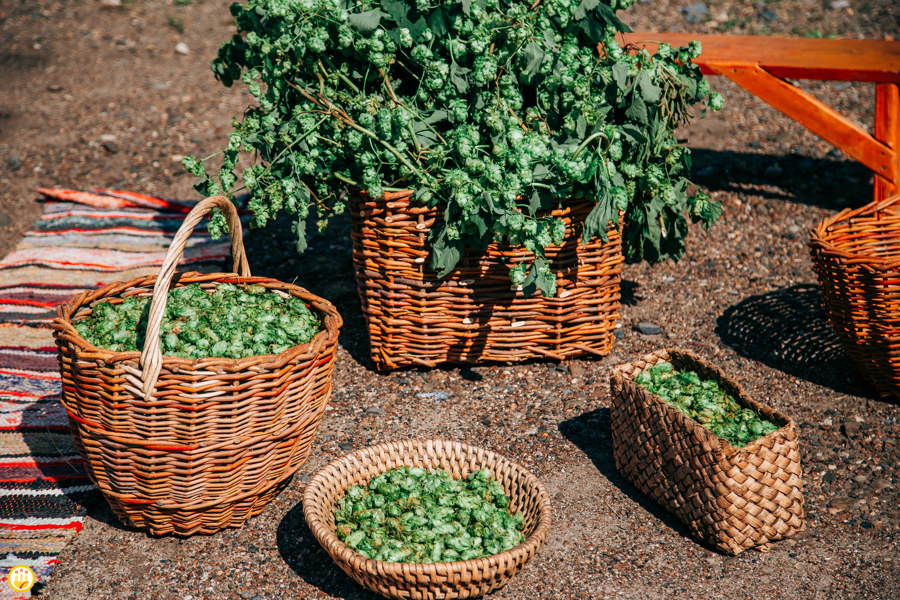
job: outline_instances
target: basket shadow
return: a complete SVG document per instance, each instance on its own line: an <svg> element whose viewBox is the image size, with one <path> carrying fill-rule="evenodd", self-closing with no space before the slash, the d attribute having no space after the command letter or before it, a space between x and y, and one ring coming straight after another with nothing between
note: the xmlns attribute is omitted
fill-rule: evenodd
<svg viewBox="0 0 900 600"><path fill-rule="evenodd" d="M778 155L747 152L724 151L695 148L690 151L693 162L692 179L699 187L708 191L722 191L745 193L752 186L753 194L772 199L783 199L834 210L866 204L872 197L872 173L860 163L844 158L816 158L799 154L786 154Z"/></svg>
<svg viewBox="0 0 900 600"><path fill-rule="evenodd" d="M343 319L339 343L354 359L369 371L375 372L375 366L370 356L367 328L357 290L352 255L349 214L331 220L326 231L321 233L311 226L307 233L308 247L301 255L296 251L296 234L291 230L292 222L284 215L260 229L252 229L246 237L245 246L253 274L296 284L325 299L333 304Z"/></svg>
<svg viewBox="0 0 900 600"><path fill-rule="evenodd" d="M878 394L854 371L837 335L833 330L823 309L820 288L814 284L798 284L790 287L747 298L727 309L717 320L715 331L722 341L741 355L772 368L841 393L878 398Z"/></svg>
<svg viewBox="0 0 900 600"><path fill-rule="evenodd" d="M563 437L580 449L592 462L601 474L631 500L678 534L713 551L709 546L692 536L687 527L676 517L639 490L619 473L615 465L611 442L610 408L598 408L559 423L558 429Z"/></svg>
<svg viewBox="0 0 900 600"><path fill-rule="evenodd" d="M91 515L105 504L99 491L94 488L85 490L84 487L92 484L80 459L69 459L79 454L72 435L67 426L46 425L49 411L58 405L57 395L52 395L53 402L36 401L22 411L20 435L29 457L35 461L34 466L16 467L17 479L23 481L6 497L1 515L5 518L25 518L32 517L62 519ZM46 493L49 488L53 493Z"/></svg>
<svg viewBox="0 0 900 600"><path fill-rule="evenodd" d="M276 544L280 555L286 564L305 581L328 595L349 600L374 600L381 597L367 590L358 584L339 568L328 553L323 549L310 530L304 517L302 503L297 503L284 517L279 524L276 534Z"/></svg>

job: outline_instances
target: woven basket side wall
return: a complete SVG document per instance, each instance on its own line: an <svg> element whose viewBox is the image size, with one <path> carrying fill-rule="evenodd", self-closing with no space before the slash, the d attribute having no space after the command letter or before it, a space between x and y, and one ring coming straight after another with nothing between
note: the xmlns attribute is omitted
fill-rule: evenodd
<svg viewBox="0 0 900 600"><path fill-rule="evenodd" d="M492 453L458 443L430 440L386 444L354 453L329 466L313 478L304 493L304 511L311 530L342 570L366 588L392 598L466 598L480 596L500 588L533 556L543 543L549 531L549 500L538 482L515 465ZM421 564L384 563L367 559L346 547L334 534L334 507L350 485L363 484L376 475L399 466L416 466L428 469L443 468L458 478L481 468L489 468L512 500L511 507L518 507L525 516L526 543L493 557L453 563Z"/></svg>
<svg viewBox="0 0 900 600"><path fill-rule="evenodd" d="M428 235L438 215L437 209L415 205L407 196L390 200L357 197L352 201L354 260L362 307L368 323L372 357L379 369L408 365L434 366L443 363L471 363L487 361L518 361L536 357L563 358L587 353L605 356L611 348L620 299L619 284L623 259L618 229L610 227L608 244L595 241L583 246L579 243L581 223L591 207L585 202L554 213L566 222L566 240L562 246L546 252L558 276L558 297L547 300L538 293L529 298L511 288L508 268L530 256L524 251L491 244L485 252L465 252L454 272L441 281L430 268Z"/></svg>
<svg viewBox="0 0 900 600"><path fill-rule="evenodd" d="M881 225L870 221L856 233L851 225L820 240L814 239L810 244L812 261L822 292L825 311L845 350L857 370L882 394L896 396L900 391L900 304L900 269L867 268L866 259L876 266L880 262L876 253L879 243L892 241L880 239L889 234L895 247L900 239L900 226ZM848 256L846 252L863 250L858 243L852 243L853 238L862 237L862 232L869 236L880 234L870 256ZM831 245L841 243L840 250Z"/></svg>
<svg viewBox="0 0 900 600"><path fill-rule="evenodd" d="M640 490L669 510L685 523L692 533L722 551L734 554L789 536L803 528L802 484L796 424L786 416L751 400L736 383L725 377L721 370L684 351L662 350L615 369L612 382L613 396L611 415L613 453L618 470ZM695 370L703 378L714 378L745 407L753 409L782 427L777 431L753 442L743 449L736 449L631 380L639 371L667 359L679 370Z"/></svg>

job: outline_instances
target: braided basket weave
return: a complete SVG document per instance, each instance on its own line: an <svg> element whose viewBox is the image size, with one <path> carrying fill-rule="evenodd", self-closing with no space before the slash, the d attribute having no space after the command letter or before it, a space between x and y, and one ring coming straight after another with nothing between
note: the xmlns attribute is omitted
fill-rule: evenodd
<svg viewBox="0 0 900 600"><path fill-rule="evenodd" d="M70 426L88 472L121 521L156 534L190 535L239 526L258 513L289 481L306 459L331 390L331 375L341 318L331 304L301 288L267 278L251 277L243 246L240 221L232 204L222 196L201 201L189 214L173 240L158 276L140 277L81 294L60 307L53 323L63 382L62 402L68 413ZM263 355L237 359L209 357L194 360L160 355L159 333L170 284L178 287L196 283L208 291L225 282L253 284L303 299L323 320L324 328L310 343L290 348L277 355ZM128 295L152 296L144 352L115 352L95 347L77 333L72 323L89 315L96 302L120 303ZM226 212L231 234L234 263L243 274L174 273L192 228L215 206Z"/></svg>
<svg viewBox="0 0 900 600"><path fill-rule="evenodd" d="M557 275L558 294L553 298L545 298L538 292L528 298L511 286L509 268L530 256L527 250L490 245L485 252L465 251L455 270L442 280L427 266L430 259L428 236L439 214L439 210L411 202L410 192L398 192L376 199L359 195L352 201L352 232L355 269L363 313L367 319L372 359L380 370L408 366L433 366L444 363L471 364L489 361L515 362L541 357L561 360L575 355L606 355L612 347L620 303L620 280L623 258L619 230L610 224L607 244L597 240L581 245L581 225L593 206L587 202L576 202L552 213L567 225L564 245L548 249L547 254Z"/></svg>
<svg viewBox="0 0 900 600"><path fill-rule="evenodd" d="M366 588L389 598L416 599L461 598L477 597L499 589L534 556L546 540L550 527L550 501L543 487L535 477L523 468L492 452L456 442L429 440L382 444L355 452L328 465L314 476L305 489L303 503L304 513L312 533L341 569ZM510 513L522 512L524 516L524 533L526 540L521 544L497 555L466 561L426 564L390 563L368 559L349 548L335 536L334 508L349 487L355 484L365 485L368 480L393 468L402 466L447 470L454 478L460 479L481 468L489 469L511 500L509 507Z"/></svg>
<svg viewBox="0 0 900 600"><path fill-rule="evenodd" d="M812 260L821 288L825 310L847 354L858 371L884 396L900 397L900 194L879 202L875 202L854 210L845 210L819 224L810 234L809 247Z"/></svg>
<svg viewBox="0 0 900 600"><path fill-rule="evenodd" d="M687 351L670 349L657 351L633 362L616 367L611 377L612 405L610 417L613 453L617 468L624 477L686 524L691 533L724 553L737 554L748 548L766 549L769 543L792 535L804 528L804 517L798 431L793 420L779 412L753 401L719 369ZM632 379L642 371L662 361L670 361L677 370L695 370L702 380L713 379L744 408L750 408L781 428L740 448L735 447L635 383Z"/></svg>

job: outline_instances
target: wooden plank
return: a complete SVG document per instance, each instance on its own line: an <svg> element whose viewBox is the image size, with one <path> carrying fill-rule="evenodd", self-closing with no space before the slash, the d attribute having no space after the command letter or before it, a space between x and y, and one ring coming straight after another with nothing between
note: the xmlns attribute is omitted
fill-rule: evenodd
<svg viewBox="0 0 900 600"><path fill-rule="evenodd" d="M752 61L777 78L828 80L861 81L880 83L900 83L900 41L842 39L802 38L726 35L713 34L632 32L623 35L623 45L634 44L647 47L650 52L654 51L660 41L676 46L686 45L694 39L702 43L702 54L695 62L708 74L717 73L716 69L709 66L708 62L744 64Z"/></svg>
<svg viewBox="0 0 900 600"><path fill-rule="evenodd" d="M803 90L772 75L759 67L755 66L744 66L718 67L720 73L831 143L876 173L893 180L893 163L896 159L896 153L888 146L872 137L868 132Z"/></svg>
<svg viewBox="0 0 900 600"><path fill-rule="evenodd" d="M895 84L877 84L876 91L875 122L874 137L891 149L893 154L889 163L890 173L875 173L875 201L886 199L900 192L900 87Z"/></svg>

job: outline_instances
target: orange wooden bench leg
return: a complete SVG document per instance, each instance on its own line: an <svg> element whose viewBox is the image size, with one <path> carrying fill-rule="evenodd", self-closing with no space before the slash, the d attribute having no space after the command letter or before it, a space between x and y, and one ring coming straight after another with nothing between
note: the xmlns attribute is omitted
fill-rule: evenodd
<svg viewBox="0 0 900 600"><path fill-rule="evenodd" d="M900 104L897 98L897 86L892 84L879 85L875 130L874 136L800 88L772 75L758 65L720 64L711 61L707 64L751 93L768 103L863 164L876 174L875 198L884 197L898 186L898 158L900 151L898 124Z"/></svg>
<svg viewBox="0 0 900 600"><path fill-rule="evenodd" d="M888 167L886 172L875 174L875 201L885 199L900 192L900 86L891 83L877 84L876 91L876 99L874 137L890 149Z"/></svg>

